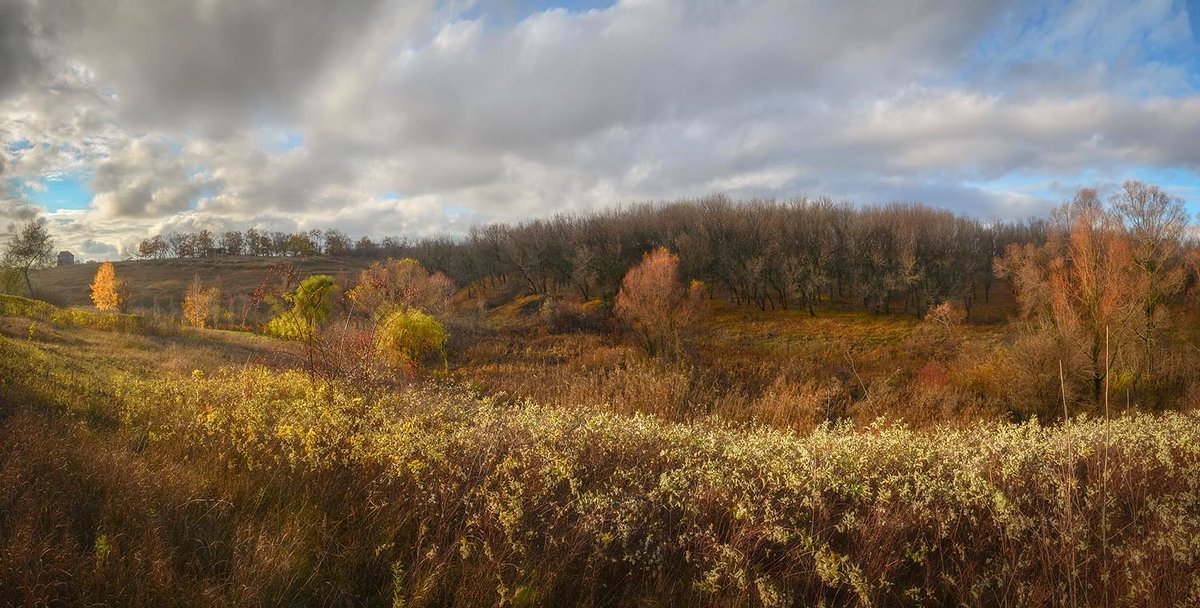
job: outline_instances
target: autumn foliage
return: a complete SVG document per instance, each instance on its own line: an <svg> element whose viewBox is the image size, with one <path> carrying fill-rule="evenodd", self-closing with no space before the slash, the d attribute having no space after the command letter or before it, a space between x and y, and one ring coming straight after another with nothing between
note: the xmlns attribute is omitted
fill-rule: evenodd
<svg viewBox="0 0 1200 608"><path fill-rule="evenodd" d="M190 326L204 328L210 319L215 316L219 309L220 291L216 287L203 288L197 276L190 285L185 295L183 305L184 321Z"/></svg>
<svg viewBox="0 0 1200 608"><path fill-rule="evenodd" d="M454 292L454 283L442 273L429 274L415 259L407 258L399 260L389 259L383 262L376 262L360 273L357 285L346 294L349 300L361 311L373 314L391 306L399 306L406 309L415 308L433 314L443 312Z"/></svg>
<svg viewBox="0 0 1200 608"><path fill-rule="evenodd" d="M625 275L614 304L614 314L629 326L637 336L640 344L650 356L677 353L679 345L679 333L692 319L694 297L690 292L699 292L700 284L693 284L691 290L685 288L679 277L679 258L664 247L659 247L645 254L642 262L633 268Z"/></svg>
<svg viewBox="0 0 1200 608"><path fill-rule="evenodd" d="M1045 245L1012 245L998 269L1013 282L1027 331L1053 336L1059 352L1058 357L1071 379L1082 381L1085 390L1097 403L1112 375L1119 375L1124 389L1134 392L1153 379L1153 363L1156 358L1160 332L1166 322L1162 315L1165 303L1180 293L1184 285L1180 254L1186 221L1181 201L1164 196L1156 187L1128 181L1106 206L1093 189L1081 189L1071 203L1056 211L1053 228Z"/></svg>
<svg viewBox="0 0 1200 608"><path fill-rule="evenodd" d="M103 262L99 267L91 285L91 298L97 310L111 312L124 311L128 305L129 293L128 284L116 276L115 269L111 262Z"/></svg>

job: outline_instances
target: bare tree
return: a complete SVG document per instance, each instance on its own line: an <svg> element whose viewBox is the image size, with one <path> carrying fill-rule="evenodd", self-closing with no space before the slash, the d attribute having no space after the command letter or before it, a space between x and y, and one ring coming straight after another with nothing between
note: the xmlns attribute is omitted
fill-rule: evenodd
<svg viewBox="0 0 1200 608"><path fill-rule="evenodd" d="M245 249L246 240L240 231L225 231L220 238L220 245L226 255L237 256L242 255Z"/></svg>
<svg viewBox="0 0 1200 608"><path fill-rule="evenodd" d="M1121 191L1113 195L1110 205L1123 220L1132 240L1132 255L1145 287L1139 297L1146 323L1139 336L1142 342L1147 372L1152 374L1154 369L1154 353L1161 322L1157 317L1161 305L1182 292L1186 283L1186 273L1182 261L1183 246L1189 223L1183 201L1168 195L1156 186L1150 186L1138 181L1126 181Z"/></svg>
<svg viewBox="0 0 1200 608"><path fill-rule="evenodd" d="M1150 284L1136 263L1132 238L1117 214L1103 204L1092 189L1081 189L1070 204L1055 212L1056 229L1045 246L1010 246L1008 254L999 264L1002 274L1013 281L1031 330L1052 332L1067 350L1082 356L1086 366L1080 372L1090 385L1093 398L1098 401L1114 361L1134 375L1138 373L1138 361L1128 348L1145 326L1145 309L1141 304Z"/></svg>

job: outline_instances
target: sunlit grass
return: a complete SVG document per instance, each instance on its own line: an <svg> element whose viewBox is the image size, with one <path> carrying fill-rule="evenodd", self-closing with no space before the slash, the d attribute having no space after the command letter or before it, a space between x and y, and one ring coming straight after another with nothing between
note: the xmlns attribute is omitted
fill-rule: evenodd
<svg viewBox="0 0 1200 608"><path fill-rule="evenodd" d="M1082 605L1189 603L1200 588L1200 420L1193 414L1134 415L1110 422L1078 420L1064 427L992 424L923 432L883 423L866 428L822 427L807 435L712 420L682 425L651 416L481 399L454 385L436 384L371 393L297 373L254 368L188 374L130 373L100 356L73 357L35 341L5 338L0 339L0 389L7 398L0 488L0 531L7 531L0 590L11 597L74 598L122 603L172 600L165 589L187 589L211 603L352 603L402 600L407 605L790 605L1042 605L1064 603L1072 579ZM66 474L83 481L78 494L62 495L40 485L41 503L24 502L12 479L52 479ZM45 570L14 578L38 554Z"/></svg>

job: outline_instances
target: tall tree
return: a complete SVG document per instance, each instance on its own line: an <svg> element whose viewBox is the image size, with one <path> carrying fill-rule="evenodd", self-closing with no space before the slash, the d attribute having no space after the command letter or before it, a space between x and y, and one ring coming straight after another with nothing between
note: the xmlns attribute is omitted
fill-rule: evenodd
<svg viewBox="0 0 1200 608"><path fill-rule="evenodd" d="M1181 199L1170 196L1158 187L1135 181L1125 181L1122 190L1112 196L1111 207L1123 219L1132 241L1132 256L1145 287L1139 295L1139 302L1143 308L1146 324L1139 336L1143 346L1147 373L1153 373L1155 344L1158 338L1161 321L1158 317L1161 305L1182 292L1186 284L1186 274L1182 261L1184 244L1189 224L1187 212Z"/></svg>
<svg viewBox="0 0 1200 608"><path fill-rule="evenodd" d="M29 294L33 296L33 289L30 277L30 271L49 266L53 258L53 240L43 223L35 220L30 220L16 233L12 237L6 249L4 257L4 266L16 269L24 278Z"/></svg>
<svg viewBox="0 0 1200 608"><path fill-rule="evenodd" d="M210 230L204 229L195 235L193 240L194 254L198 257L210 257L214 254L215 246L215 236Z"/></svg>
<svg viewBox="0 0 1200 608"><path fill-rule="evenodd" d="M240 231L225 231L220 238L220 243L226 255L234 256L238 256L242 255L246 247L246 240Z"/></svg>
<svg viewBox="0 0 1200 608"><path fill-rule="evenodd" d="M1101 399L1103 385L1115 362L1136 377L1140 366L1128 347L1145 325L1145 308L1140 304L1148 288L1148 282L1135 263L1132 240L1116 212L1106 207L1092 189L1081 189L1070 204L1054 212L1057 228L1044 246L1011 246L999 268L1013 282L1024 311L1034 331L1052 331L1067 352L1082 358L1085 364L1081 373L1089 383L1093 399Z"/></svg>

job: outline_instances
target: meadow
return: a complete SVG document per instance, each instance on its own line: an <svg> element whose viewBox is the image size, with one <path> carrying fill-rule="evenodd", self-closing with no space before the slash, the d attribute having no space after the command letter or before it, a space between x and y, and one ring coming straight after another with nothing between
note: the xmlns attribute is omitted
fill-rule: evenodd
<svg viewBox="0 0 1200 608"><path fill-rule="evenodd" d="M242 333L202 329L154 335L95 316L95 324L7 309L0 321L0 595L13 605L194 605L592 606L1195 605L1200 597L1200 422L1195 413L1138 414L1102 419L1079 417L1061 425L988 421L922 428L891 422L818 424L804 432L711 414L678 421L667 415L623 410L601 402L549 403L487 395L471 384L436 372L388 386L367 386L312 376L286 363L287 343Z"/></svg>
<svg viewBox="0 0 1200 608"><path fill-rule="evenodd" d="M208 256L99 264L89 287L78 280L88 265L39 270L34 297L0 294L0 598L11 605L779 606L1193 606L1200 604L1200 379L1197 371L1200 256L1174 206L1133 206L1162 192L1134 182L1106 208L1086 189L1053 224L989 225L918 207L859 209L819 202L729 204L721 200L637 208L619 214L482 228L464 240L389 245L426 258L338 259L299 255ZM682 250L644 245L646 224ZM706 242L677 230L675 219L710 232ZM593 247L620 248L612 259L594 256ZM69 306L83 289L94 306Z"/></svg>

